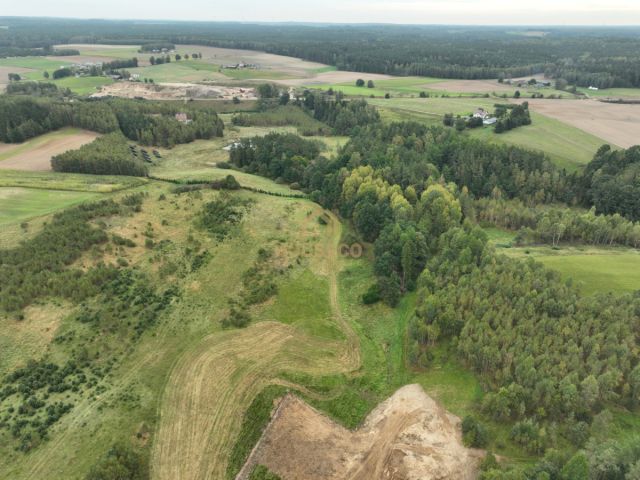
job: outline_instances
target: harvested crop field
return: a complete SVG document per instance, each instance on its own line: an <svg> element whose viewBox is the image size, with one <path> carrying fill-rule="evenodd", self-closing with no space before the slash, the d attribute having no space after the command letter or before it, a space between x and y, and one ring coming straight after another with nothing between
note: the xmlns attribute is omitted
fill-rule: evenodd
<svg viewBox="0 0 640 480"><path fill-rule="evenodd" d="M561 121L578 128L620 147L627 148L640 143L640 105L618 104L605 103L594 100L559 100L531 99L529 103L531 110Z"/></svg>
<svg viewBox="0 0 640 480"><path fill-rule="evenodd" d="M385 74L376 74L346 71L326 71L311 75L311 78L288 79L279 81L279 83L292 86L323 84L345 83L349 82L354 83L357 79L362 78L368 80L388 80L396 78Z"/></svg>
<svg viewBox="0 0 640 480"><path fill-rule="evenodd" d="M201 53L204 61L218 65L243 63L250 64L256 64L262 69L266 69L275 70L292 75L299 76L308 76L315 70L326 68L327 66L319 63L302 60L297 58L278 55L255 51L236 49L231 49L193 45L177 45L176 49L180 51Z"/></svg>
<svg viewBox="0 0 640 480"><path fill-rule="evenodd" d="M334 422L293 395L284 396L269 425L238 478L244 480L255 465L262 464L286 480L372 479L419 480L466 480L475 478L479 464L484 455L482 451L469 449L463 446L459 426L460 420L445 410L426 394L420 385L404 386L369 414L362 427L355 431L348 430Z"/></svg>
<svg viewBox="0 0 640 480"><path fill-rule="evenodd" d="M36 171L46 171L51 169L50 161L51 157L69 150L76 149L85 144L92 142L99 134L89 131L71 128L67 128L55 132L51 132L31 139L23 143L14 145L0 144L0 169Z"/></svg>
<svg viewBox="0 0 640 480"><path fill-rule="evenodd" d="M498 83L498 80L446 80L441 82L433 83L426 85L425 88L441 91L446 91L466 93L481 93L504 92L510 92L515 88L511 85Z"/></svg>
<svg viewBox="0 0 640 480"><path fill-rule="evenodd" d="M149 84L138 82L127 82L121 81L102 87L100 92L91 95L94 97L115 96L129 98L134 98L138 97L155 100L171 100L191 98L196 99L219 99L230 100L236 97L245 100L254 100L257 98L254 88L229 87L214 85L207 85L188 83L173 83Z"/></svg>

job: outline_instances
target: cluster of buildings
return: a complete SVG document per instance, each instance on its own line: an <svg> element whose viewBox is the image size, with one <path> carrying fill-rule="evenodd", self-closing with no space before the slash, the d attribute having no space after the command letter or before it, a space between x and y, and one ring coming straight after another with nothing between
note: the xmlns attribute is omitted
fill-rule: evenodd
<svg viewBox="0 0 640 480"><path fill-rule="evenodd" d="M496 123L497 122L497 118L482 108L478 108L473 114L473 118L478 118L482 119L483 123L483 125L492 125Z"/></svg>
<svg viewBox="0 0 640 480"><path fill-rule="evenodd" d="M236 70L241 69L258 69L258 65L256 64L248 64L241 62L236 64L222 65L223 70L224 69L234 69Z"/></svg>

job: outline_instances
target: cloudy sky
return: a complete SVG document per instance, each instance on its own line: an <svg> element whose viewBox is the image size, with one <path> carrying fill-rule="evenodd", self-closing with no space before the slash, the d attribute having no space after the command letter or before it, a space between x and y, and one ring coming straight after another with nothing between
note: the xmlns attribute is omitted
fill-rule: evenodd
<svg viewBox="0 0 640 480"><path fill-rule="evenodd" d="M327 0L307 2L296 0L186 0L168 2L164 0L17 0L5 2L0 11L1 16L45 16L95 18L124 18L190 20L280 21L366 23L469 24L566 25L640 25L640 0L398 0Z"/></svg>

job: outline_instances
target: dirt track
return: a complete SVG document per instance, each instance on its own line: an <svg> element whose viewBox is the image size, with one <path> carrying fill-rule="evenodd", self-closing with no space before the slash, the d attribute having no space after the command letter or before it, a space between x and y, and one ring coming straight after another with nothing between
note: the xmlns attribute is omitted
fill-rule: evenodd
<svg viewBox="0 0 640 480"><path fill-rule="evenodd" d="M592 100L555 100L533 99L529 101L530 108L534 111L581 129L616 145L625 148L635 145L640 144L640 105L611 104Z"/></svg>
<svg viewBox="0 0 640 480"><path fill-rule="evenodd" d="M161 404L159 425L152 452L152 479L224 479L229 454L239 430L244 413L255 396L269 383L280 383L276 376L283 371L301 371L313 375L354 371L360 366L360 357L357 336L339 310L337 276L340 266L336 251L342 227L333 216L318 246L318 274L328 276L331 308L348 341L331 342L306 335L294 327L275 322L261 322L241 330L226 331L209 336L182 357L174 367L167 383Z"/></svg>
<svg viewBox="0 0 640 480"><path fill-rule="evenodd" d="M458 418L448 413L426 394L419 385L409 385L402 388L380 405L369 415L361 428L353 432L337 424L293 395L287 395L280 404L263 436L238 480L246 480L254 465L263 464L286 480L382 480L470 480L476 477L478 465L483 455L482 451L468 449L462 445Z"/></svg>

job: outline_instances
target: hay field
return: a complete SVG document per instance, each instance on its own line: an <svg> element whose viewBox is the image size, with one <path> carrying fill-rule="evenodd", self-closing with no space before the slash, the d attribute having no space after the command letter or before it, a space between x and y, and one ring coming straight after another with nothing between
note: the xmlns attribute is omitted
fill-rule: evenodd
<svg viewBox="0 0 640 480"><path fill-rule="evenodd" d="M65 128L60 130L48 133L31 139L21 144L0 144L0 169L35 171L51 171L51 157L66 151L76 149L96 139L99 134L85 130L73 128Z"/></svg>

